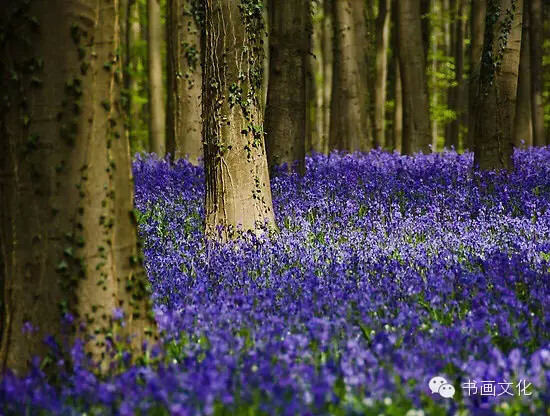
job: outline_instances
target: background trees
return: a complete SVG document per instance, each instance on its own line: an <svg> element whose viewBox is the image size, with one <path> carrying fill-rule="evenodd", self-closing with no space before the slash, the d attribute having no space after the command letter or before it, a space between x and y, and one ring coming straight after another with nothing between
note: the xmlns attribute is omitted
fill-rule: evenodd
<svg viewBox="0 0 550 416"><path fill-rule="evenodd" d="M383 0L332 1L328 0L304 0L293 2L275 2L269 9L265 1L253 3L263 9L266 26L263 32L264 42L278 45L272 57L264 53L264 85L260 105L268 126L274 124L264 98L287 100L275 113L294 119L304 116L304 121L293 122L292 133L288 122L277 124L290 132L282 140L279 132L265 135L269 158L276 153L289 154L279 160L304 159L292 149L301 149L327 152L332 149L363 150L379 146L387 150L420 151L442 150L453 146L458 152L474 148L476 107L479 102L479 77L486 19L493 19L486 12L488 1L468 0L417 0L404 4L403 11L411 9L416 17L399 21L398 2ZM200 72L190 68L200 69L199 28L194 28L199 2L194 0L160 0L160 23L166 27L166 36L161 36L159 47L165 91L161 104L166 106L166 149L180 157L188 153L191 160L197 161L199 123L196 102L200 95ZM550 83L545 57L550 55L548 36L548 7L540 0L525 2L525 9L536 16L534 24L523 27L524 53L529 61L518 74L518 108L525 109L523 103L527 98L535 109L528 116L521 110L513 124L527 125L519 119L529 119L528 129L536 145L545 145L550 128L550 99L545 92ZM131 104L130 131L132 151L151 149L153 114L158 104L153 104L148 73L147 36L147 0L130 0L128 4L129 54L126 71L129 75L128 98ZM300 51L306 62L306 104L300 104L302 93L283 94L287 91L301 91L299 59L283 65L280 55L291 48L278 40L298 18L306 32L295 29L291 44L308 43ZM401 59L403 66L397 71L399 49L411 52L412 61L404 54ZM294 10L293 19L283 18L288 7ZM525 126L513 131L523 137ZM295 141L300 135L305 137L303 146ZM400 123L401 103L405 103L403 119ZM393 140L400 137L403 124L405 140ZM270 29L267 23L272 20L279 23ZM540 40L528 41L532 34ZM285 31L277 29L285 25ZM192 144L192 150L184 150Z"/></svg>

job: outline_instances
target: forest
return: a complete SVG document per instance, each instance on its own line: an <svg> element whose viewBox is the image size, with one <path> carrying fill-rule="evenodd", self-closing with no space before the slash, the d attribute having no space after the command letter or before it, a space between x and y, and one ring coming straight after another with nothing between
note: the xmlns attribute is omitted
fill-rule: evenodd
<svg viewBox="0 0 550 416"><path fill-rule="evenodd" d="M550 416L550 0L8 0L0 2L0 415L229 415Z"/></svg>

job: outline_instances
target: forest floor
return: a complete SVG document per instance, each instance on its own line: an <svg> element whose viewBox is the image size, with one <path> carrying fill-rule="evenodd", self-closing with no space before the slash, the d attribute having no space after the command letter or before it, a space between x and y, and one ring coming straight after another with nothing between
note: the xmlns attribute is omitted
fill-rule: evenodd
<svg viewBox="0 0 550 416"><path fill-rule="evenodd" d="M544 415L550 403L550 147L515 152L515 173L471 173L472 155L451 152L412 157L374 151L364 155L318 155L308 158L305 177L281 171L271 182L279 232L261 237L247 237L223 246L205 242L203 232L203 170L180 160L176 164L140 156L134 163L138 217L146 269L151 280L157 321L164 334L162 347L148 366L128 367L109 378L100 380L80 365L62 377L54 389L37 370L23 380L7 375L0 384L0 398L11 393L15 398L7 410L44 409L47 414L243 414L430 415L463 414Z"/></svg>

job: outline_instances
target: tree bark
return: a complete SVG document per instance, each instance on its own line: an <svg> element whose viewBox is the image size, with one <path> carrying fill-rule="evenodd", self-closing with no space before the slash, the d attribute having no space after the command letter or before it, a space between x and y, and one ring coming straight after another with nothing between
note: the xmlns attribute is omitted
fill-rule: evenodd
<svg viewBox="0 0 550 416"><path fill-rule="evenodd" d="M376 22L376 85L374 93L375 97L374 122L374 148L379 146L383 148L386 146L385 133L385 114L387 74L387 53L389 44L390 28L390 0L379 0L378 10L378 14Z"/></svg>
<svg viewBox="0 0 550 416"><path fill-rule="evenodd" d="M421 20L422 40L422 44L424 55L426 65L430 44L430 37L432 29L431 21L430 17L431 9L431 0L420 0L420 14Z"/></svg>
<svg viewBox="0 0 550 416"><path fill-rule="evenodd" d="M308 2L283 0L279 2L274 2L270 11L270 51L269 80L265 120L266 142L268 162L270 167L284 163L290 168L294 162L298 162L299 170L303 171L306 141L306 114L311 117L311 107L315 102L306 93L306 82L310 68L308 64L309 53L311 44L308 30L311 26ZM311 91L314 80L310 78L308 82ZM307 122L311 126L311 119ZM309 131L310 137L313 132Z"/></svg>
<svg viewBox="0 0 550 416"><path fill-rule="evenodd" d="M530 58L530 27L529 2L524 2L523 17L521 46L516 105L515 112L514 135L514 146L523 148L532 146L533 140L533 129L531 109L531 81Z"/></svg>
<svg viewBox="0 0 550 416"><path fill-rule="evenodd" d="M0 346L0 361L2 369L8 367L22 373L28 368L29 360L48 351L42 340L47 335L61 336L61 316L70 313L86 324L86 334L96 337L87 349L97 359L104 354L106 341L117 335L136 335L132 342L134 349L139 349L147 328L152 324L148 318L146 279L138 260L136 231L131 219L133 199L129 146L121 118L120 86L119 25L116 1L106 4L101 0L38 0L19 3L25 14L13 15L7 33L15 33L2 46L0 64L0 88L2 92L0 132L3 138L0 142L0 249L4 260L3 272L2 332ZM124 328L113 326L112 314L115 307L124 310L127 320ZM34 23L22 17L28 14L37 18ZM35 29L39 28L56 28L46 33ZM18 74L9 80L7 73ZM28 323L36 328L29 331Z"/></svg>
<svg viewBox="0 0 550 416"><path fill-rule="evenodd" d="M316 74L320 72L319 63L315 57L314 52L317 42L312 24L312 12L308 12L309 18L307 32L309 35L307 41L307 48L308 52L305 61L306 85L306 114L305 119L306 123L305 132L305 149L304 156L316 147L320 140L321 131L318 123L319 119L317 110L318 104L318 86ZM299 159L298 171L304 174L305 164L305 159Z"/></svg>
<svg viewBox="0 0 550 416"><path fill-rule="evenodd" d="M391 35L391 39L393 55L392 60L392 70L394 79L393 86L394 108L393 115L392 138L392 145L391 149L400 153L402 150L403 115L402 94L402 79L400 70L399 53L399 30L398 19L397 0L392 0L391 7L392 30Z"/></svg>
<svg viewBox="0 0 550 416"><path fill-rule="evenodd" d="M328 153L329 149L331 98L333 78L332 72L333 66L333 45L334 35L332 13L332 0L323 0L323 36L322 40L323 56L323 86L322 90L323 96L323 128L322 153Z"/></svg>
<svg viewBox="0 0 550 416"><path fill-rule="evenodd" d="M430 153L431 137L431 132L429 108L429 100L425 69L425 61L422 43L422 38L420 12L420 0L398 1L400 69L403 83L403 108L404 114L403 137L403 149L406 154L412 154L418 152Z"/></svg>
<svg viewBox="0 0 550 416"><path fill-rule="evenodd" d="M205 20L203 52L203 135L206 191L206 235L211 239L225 241L234 236L235 229L239 226L244 230L252 230L260 234L262 225L275 226L267 161L264 144L263 116L259 106L263 72L263 48L261 44L261 34L264 29L262 11L238 0L205 0Z"/></svg>
<svg viewBox="0 0 550 416"><path fill-rule="evenodd" d="M543 146L546 144L544 127L544 108L542 91L543 87L542 74L542 50L544 41L543 32L543 18L542 0L531 0L527 2L530 4L530 44L531 76L531 103L533 130L533 142L535 146Z"/></svg>
<svg viewBox="0 0 550 416"><path fill-rule="evenodd" d="M433 25L431 32L431 52L432 56L431 63L431 81L430 104L433 108L437 108L439 101L439 96L440 94L437 82L438 82L437 73L439 66L438 58L439 42L438 42L441 31L441 25ZM432 151L435 152L438 150L439 126L436 117L431 118L432 140ZM432 0L432 4L431 6L434 13L441 13L438 0Z"/></svg>
<svg viewBox="0 0 550 416"><path fill-rule="evenodd" d="M474 157L474 165L483 170L513 168L513 134L520 54L523 5L523 0L499 0L488 4L486 26L480 77L480 88L478 99L476 126L476 139Z"/></svg>
<svg viewBox="0 0 550 416"><path fill-rule="evenodd" d="M307 94L314 103L311 122L313 126L310 145L306 147L306 154L311 151L320 152L324 151L324 139L325 134L324 130L323 107L323 48L324 26L322 16L322 2L310 2L311 14L310 24L312 25L311 34L311 52L308 58L308 64L310 64L312 88L309 88L306 84Z"/></svg>
<svg viewBox="0 0 550 416"><path fill-rule="evenodd" d="M481 61L485 34L485 23L487 8L486 0L472 0L471 9L471 21L470 25L471 29L470 56L469 91L468 116L468 133L466 146L469 150L474 151L476 128L476 118L477 102L479 95L479 88Z"/></svg>
<svg viewBox="0 0 550 416"><path fill-rule="evenodd" d="M128 86L129 112L129 124L132 128L130 130L130 143L137 148L142 148L145 146L140 141L139 137L132 133L134 126L138 124L140 116L141 106L136 98L139 94L139 86L137 72L139 61L139 57L135 50L135 44L141 40L142 36L142 28L140 20L139 2L135 1L129 1L129 15L130 19L128 31L128 42L127 46L128 54ZM135 145L138 141L138 146Z"/></svg>
<svg viewBox="0 0 550 416"><path fill-rule="evenodd" d="M161 54L163 38L160 10L160 0L147 0L148 8L147 44L148 52L149 99L150 117L149 128L150 126L150 151L163 158L166 151L166 127L164 94L164 90L162 72L162 58Z"/></svg>
<svg viewBox="0 0 550 416"><path fill-rule="evenodd" d="M337 149L351 152L368 149L368 141L365 137L368 129L368 111L367 104L365 71L362 67L365 45L358 42L357 15L365 16L364 9L360 7L362 2L348 0L332 1L333 8L334 46L332 95L331 104L329 148Z"/></svg>
<svg viewBox="0 0 550 416"><path fill-rule="evenodd" d="M459 148L460 122L462 116L461 112L463 108L464 96L463 92L464 56L464 10L466 6L465 0L457 0L456 5L456 11L453 34L453 55L455 66L455 80L456 86L451 87L449 91L450 98L449 103L449 107L455 114L455 118L451 122L449 127L448 146L453 147L457 152Z"/></svg>
<svg viewBox="0 0 550 416"><path fill-rule="evenodd" d="M191 0L168 0L167 5L167 75L168 85L167 116L166 120L167 130L167 152L173 155L175 159L187 157L190 162L196 164L202 155L201 128L201 95L202 77L200 63L200 33L195 16L196 12Z"/></svg>

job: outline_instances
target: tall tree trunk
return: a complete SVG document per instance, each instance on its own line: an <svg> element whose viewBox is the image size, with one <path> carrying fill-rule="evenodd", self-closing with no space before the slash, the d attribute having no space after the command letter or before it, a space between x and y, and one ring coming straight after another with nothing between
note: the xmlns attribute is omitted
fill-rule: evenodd
<svg viewBox="0 0 550 416"><path fill-rule="evenodd" d="M262 89L260 93L260 108L265 118L269 80L269 67L270 61L269 40L270 22L269 24L270 16L270 11L275 0L264 0L263 14L263 18L265 26L265 30L262 32L263 58L263 72ZM191 0L195 2L198 0Z"/></svg>
<svg viewBox="0 0 550 416"><path fill-rule="evenodd" d="M306 94L306 86L307 72L310 68L308 61L310 42L308 30L311 26L309 22L310 18L308 2L300 1L274 2L270 12L270 50L269 81L265 119L266 142L268 162L270 167L283 163L287 163L289 168L293 162L297 161L299 168L303 171L305 152L306 130L306 114L310 117L311 105L315 104ZM314 80L309 79L309 88L312 89Z"/></svg>
<svg viewBox="0 0 550 416"><path fill-rule="evenodd" d="M456 12L453 33L453 55L455 66L455 80L456 86L451 87L449 93L450 97L449 104L450 109L455 112L455 119L451 121L449 128L448 145L453 147L457 152L459 147L460 123L462 116L461 112L463 108L463 98L464 49L464 10L466 6L466 0L457 0L456 5Z"/></svg>
<svg viewBox="0 0 550 416"><path fill-rule="evenodd" d="M203 135L206 191L206 233L209 238L224 241L232 237L236 227L240 225L243 230L258 230L267 222L268 226L275 226L267 161L264 142L263 116L259 106L263 74L263 48L261 44L261 34L264 29L262 10L251 6L239 0L206 0L204 4L203 83ZM222 231L217 230L221 225Z"/></svg>
<svg viewBox="0 0 550 416"><path fill-rule="evenodd" d="M0 130L3 138L0 142L0 249L4 260L2 273L4 277L0 358L1 366L24 372L32 356L46 354L47 348L42 341L46 334L61 335L61 314L70 313L86 324L87 334L97 336L88 346L95 358L102 357L106 340L116 335L138 335L133 341L134 348L139 348L149 322L145 284L146 278L138 262L136 230L131 220L133 198L128 139L122 130L120 94L119 24L116 0L106 7L103 0L38 0L28 3L20 2L25 14L9 16L7 30L15 35L2 45L0 64L0 87L3 93ZM124 309L127 319L125 328L113 328L112 314L115 308ZM46 33L35 31L36 23L23 19L27 14L35 17L41 28L57 28ZM6 75L11 71L19 76L10 79ZM32 331L26 330L28 322L36 328Z"/></svg>
<svg viewBox="0 0 550 416"><path fill-rule="evenodd" d="M533 140L533 128L531 110L531 81L530 58L530 27L529 2L525 0L523 11L522 37L521 44L518 86L515 112L514 133L514 143L515 147L528 147L532 146Z"/></svg>
<svg viewBox="0 0 550 416"><path fill-rule="evenodd" d="M394 148L397 152L402 153L403 149L403 99L402 80L400 68L399 58L397 57L395 65L395 78L395 84L394 88L395 102L394 113L393 140Z"/></svg>
<svg viewBox="0 0 550 416"><path fill-rule="evenodd" d="M319 64L314 55L315 44L317 41L312 26L311 14L308 13L309 20L307 32L310 33L307 42L307 48L308 52L305 58L306 88L306 112L305 119L306 123L305 132L305 153L310 152L319 141L319 137L321 133L318 123L317 103L318 89L316 75L319 71ZM300 159L298 166L300 172L304 173L305 164L303 159Z"/></svg>
<svg viewBox="0 0 550 416"><path fill-rule="evenodd" d="M403 138L403 149L406 154L420 152L429 153L431 143L431 132L429 108L429 100L425 69L425 62L422 44L420 9L420 0L398 1L400 67L403 84L403 101L404 115Z"/></svg>
<svg viewBox="0 0 550 416"><path fill-rule="evenodd" d="M470 50L470 63L469 86L468 121L468 131L467 142L465 147L472 151L474 149L476 130L476 116L477 102L479 95L479 88L481 61L485 34L485 23L487 8L487 4L486 0L472 0L471 9L470 29L471 33Z"/></svg>
<svg viewBox="0 0 550 416"><path fill-rule="evenodd" d="M333 9L334 47L332 95L331 103L329 148L350 151L367 150L369 141L365 138L368 128L368 113L366 94L367 89L362 57L365 52L365 45L358 42L357 15L365 16L364 7L360 7L362 2L358 2L350 0L332 1Z"/></svg>
<svg viewBox="0 0 550 416"><path fill-rule="evenodd" d="M314 100L313 113L313 129L312 142L310 146L306 148L306 153L313 151L322 152L324 148L323 141L324 133L323 106L323 48L323 34L322 2L310 2L311 14L310 22L312 26L311 33L311 52L308 58L308 63L311 69L311 79L313 83L312 88L306 87L310 100Z"/></svg>
<svg viewBox="0 0 550 416"><path fill-rule="evenodd" d="M476 139L474 156L474 164L483 170L504 168L513 169L513 133L520 55L523 6L523 0L499 0L488 4L482 62L480 76L480 93L478 97L478 104L476 124Z"/></svg>
<svg viewBox="0 0 550 416"><path fill-rule="evenodd" d="M175 159L187 157L195 165L202 156L201 129L201 94L202 78L200 64L200 33L196 23L194 7L191 0L168 0L167 5L167 75L168 85L167 116L166 122L167 128L167 152L172 154Z"/></svg>
<svg viewBox="0 0 550 416"><path fill-rule="evenodd" d="M422 45L425 59L427 65L427 60L430 44L430 37L432 29L431 21L430 17L431 9L431 0L420 0L420 11L422 34Z"/></svg>
<svg viewBox="0 0 550 416"><path fill-rule="evenodd" d="M394 109L393 114L392 146L391 149L400 153L402 150L403 128L402 79L400 70L399 53L399 33L397 0L392 0L391 7L391 16L392 22L391 41L393 54L392 59L392 71L394 79L393 84Z"/></svg>
<svg viewBox="0 0 550 416"><path fill-rule="evenodd" d="M376 86L374 92L375 96L374 125L374 147L382 146L382 148L386 146L385 133L385 111L386 99L387 69L387 51L389 46L390 26L390 0L379 0L378 10L378 14L376 22Z"/></svg>
<svg viewBox="0 0 550 416"><path fill-rule="evenodd" d="M376 0L361 0L359 1L351 1L353 20L353 26L355 33L355 40L357 47L357 59L359 63L359 68L361 72L361 77L364 87L361 91L361 102L365 107L366 121L365 121L367 128L361 139L362 150L368 150L372 148L374 144L374 117L375 101L374 92L376 85L376 17L374 4Z"/></svg>
<svg viewBox="0 0 550 416"><path fill-rule="evenodd" d="M323 0L323 36L322 40L323 60L323 129L323 146L321 151L328 154L329 148L330 122L330 117L332 84L333 52L334 51L333 44L334 35L332 13L332 0Z"/></svg>
<svg viewBox="0 0 550 416"><path fill-rule="evenodd" d="M437 108L439 101L439 89L437 83L438 83L437 72L439 68L438 57L439 41L440 29L440 25L436 25L434 24L431 31L431 53L432 57L431 62L431 92L430 103L433 108ZM431 120L432 138L432 151L436 152L438 147L439 127L437 119L434 116ZM440 13L439 2L438 0L432 0L432 4L431 6L434 13Z"/></svg>
<svg viewBox="0 0 550 416"><path fill-rule="evenodd" d="M129 80L130 79L128 69L129 69L130 51L131 12L131 0L119 0L118 8L119 8L120 35L121 53L121 63L123 71L123 79L124 91L123 100L126 116L129 116L129 102L127 94L128 94Z"/></svg>
<svg viewBox="0 0 550 416"><path fill-rule="evenodd" d="M545 146L544 117L544 108L542 94L543 85L542 76L542 51L544 39L543 34L543 18L542 0L531 0L527 2L530 4L530 38L531 82L532 111L533 127L533 142L535 146Z"/></svg>
<svg viewBox="0 0 550 416"><path fill-rule="evenodd" d="M456 22L456 10L457 0L443 0L444 22L443 26L444 28L445 52L446 58L454 58L454 50L453 52ZM444 127L444 143L447 148L451 147L450 139L451 135L451 125L450 121L446 121ZM447 107L452 106L454 89L451 86L445 89Z"/></svg>
<svg viewBox="0 0 550 416"><path fill-rule="evenodd" d="M130 9L128 14L130 19L128 30L127 52L128 58L128 80L129 118L129 126L135 126L139 122L141 106L136 98L139 94L139 88L138 77L136 76L139 60L138 54L135 51L135 44L142 38L142 29L140 21L139 4L137 1L133 0L128 3ZM139 139L133 135L130 129L130 141L134 146Z"/></svg>
<svg viewBox="0 0 550 416"><path fill-rule="evenodd" d="M147 0L148 8L147 44L148 50L149 101L150 113L150 151L161 157L165 156L166 146L166 124L164 102L164 92L162 72L162 58L161 54L163 37L163 33L161 21L160 0Z"/></svg>

